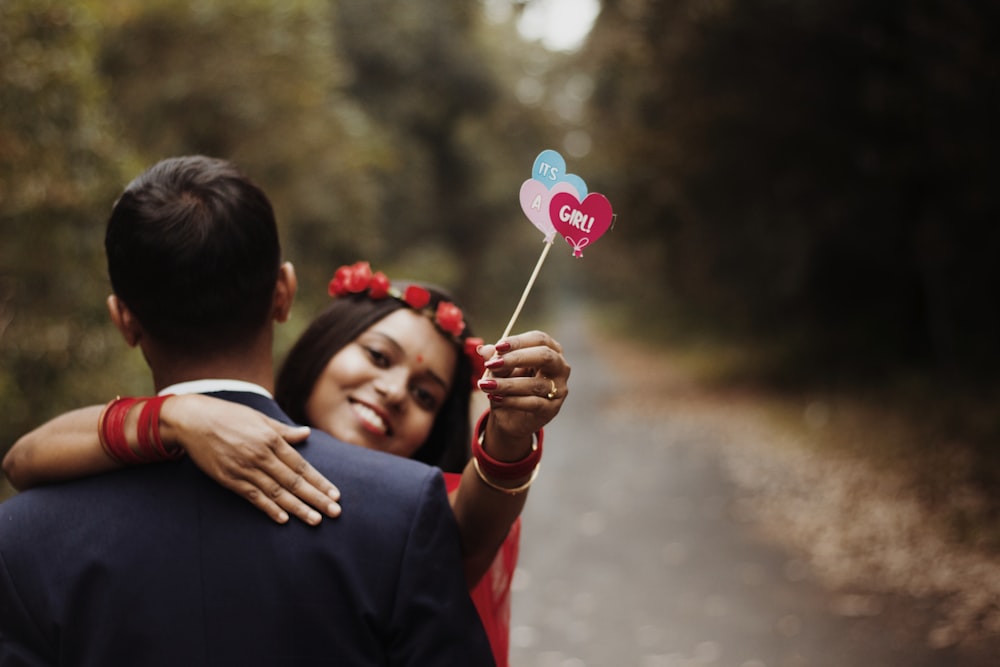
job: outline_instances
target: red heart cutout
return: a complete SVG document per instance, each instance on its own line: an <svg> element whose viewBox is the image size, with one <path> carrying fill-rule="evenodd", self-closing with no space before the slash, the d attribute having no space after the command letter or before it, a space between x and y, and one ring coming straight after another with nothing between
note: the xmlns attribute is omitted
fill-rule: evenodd
<svg viewBox="0 0 1000 667"><path fill-rule="evenodd" d="M575 257L582 257L582 249L595 241L610 228L613 218L612 208L607 198L598 193L589 193L582 202L570 193L560 192L551 195L549 211L550 219L557 232L573 247Z"/></svg>

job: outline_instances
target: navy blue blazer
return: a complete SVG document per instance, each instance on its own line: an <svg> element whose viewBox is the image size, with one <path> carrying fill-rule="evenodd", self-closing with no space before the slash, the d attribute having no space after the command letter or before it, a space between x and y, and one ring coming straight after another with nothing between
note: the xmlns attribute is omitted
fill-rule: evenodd
<svg viewBox="0 0 1000 667"><path fill-rule="evenodd" d="M348 445L315 430L299 452L342 490L342 516L312 528L295 519L282 526L200 472L189 460L145 466L23 492L0 505L0 667L45 665L186 667L334 665L338 666L405 665L424 667L494 665L488 641L468 593L461 565L457 528L439 470L417 462ZM255 394L221 391L218 396L249 405L281 421L289 421L273 401Z"/></svg>

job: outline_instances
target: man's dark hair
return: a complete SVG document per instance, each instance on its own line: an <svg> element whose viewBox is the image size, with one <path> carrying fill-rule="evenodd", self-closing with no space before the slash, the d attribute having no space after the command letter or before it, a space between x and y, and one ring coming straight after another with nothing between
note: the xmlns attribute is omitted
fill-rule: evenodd
<svg viewBox="0 0 1000 667"><path fill-rule="evenodd" d="M187 156L162 160L131 182L114 206L107 228L105 246L112 289L156 341L173 351L198 355L240 344L268 323L281 259L281 250L272 206L263 191L227 161L201 156Z"/></svg>

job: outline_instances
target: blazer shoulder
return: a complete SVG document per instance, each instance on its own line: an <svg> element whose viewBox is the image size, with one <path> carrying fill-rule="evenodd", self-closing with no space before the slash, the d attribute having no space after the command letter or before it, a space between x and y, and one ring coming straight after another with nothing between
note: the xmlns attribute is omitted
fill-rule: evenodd
<svg viewBox="0 0 1000 667"><path fill-rule="evenodd" d="M440 469L418 461L342 442L323 432L314 429L307 442L298 449L303 457L332 482L344 491L346 486L356 483L378 493L410 495L427 493L427 486L443 478Z"/></svg>

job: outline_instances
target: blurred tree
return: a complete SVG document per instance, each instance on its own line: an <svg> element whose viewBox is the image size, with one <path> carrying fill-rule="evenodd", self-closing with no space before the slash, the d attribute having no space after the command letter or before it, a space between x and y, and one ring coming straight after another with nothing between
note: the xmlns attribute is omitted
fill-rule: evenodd
<svg viewBox="0 0 1000 667"><path fill-rule="evenodd" d="M535 148L516 150L524 118L516 101L489 67L493 57L481 40L479 8L477 4L298 1L293 3L161 0L139 4L120 0L101 53L101 66L124 120L129 140L153 160L168 153L203 152L232 158L261 182L276 204L288 246L288 256L296 262L303 287L302 309L312 313L325 295L321 289L334 266L363 256L385 267L457 287L461 298L480 300L474 284L484 284L483 267L491 264L483 252L498 225L506 227L517 208L516 189ZM490 179L510 176L516 159L518 169L502 194L489 190Z"/></svg>
<svg viewBox="0 0 1000 667"><path fill-rule="evenodd" d="M388 145L375 134L367 117L342 92L343 69L331 44L330 4L325 0L298 0L294 2L205 0L157 0L153 2L118 2L119 11L110 13L99 61L129 139L151 162L168 155L202 153L232 159L265 188L274 203L290 257L296 262L307 301L329 277L330 266L377 252L383 242L375 232L379 193L371 169L387 160Z"/></svg>
<svg viewBox="0 0 1000 667"><path fill-rule="evenodd" d="M597 80L594 105L597 152L610 158L606 166L628 173L624 253L640 244L647 297L678 304L730 331L761 334L782 345L794 365L872 379L905 368L921 368L954 378L993 380L1000 364L993 342L1000 333L1000 311L994 305L1000 289L1000 270L990 258L998 248L997 203L989 196L998 107L998 6L979 0L874 3L826 2L607 0L587 54Z"/></svg>
<svg viewBox="0 0 1000 667"><path fill-rule="evenodd" d="M479 4L425 2L394 5L301 0L277 3L266 0L74 0L70 2L11 0L0 4L0 207L5 241L0 249L0 395L6 406L0 449L31 425L57 412L123 392L149 389L139 355L126 354L104 313L103 229L108 207L128 179L163 156L197 152L231 158L264 187L275 203L288 256L296 262L302 287L298 309L306 314L281 329L285 346L325 299L325 283L335 265L365 257L396 275L416 275L456 287L484 334L512 308L537 253L537 235L520 213L516 192L538 150L549 146L539 114L523 108L513 91L523 70L512 23L483 24Z"/></svg>
<svg viewBox="0 0 1000 667"><path fill-rule="evenodd" d="M496 86L468 38L476 7L465 2L399 3L382 0L351 0L337 3L336 42L350 68L349 89L367 111L391 137L396 149L396 162L385 177L391 185L383 190L383 232L401 247L412 247L428 240L449 239L454 250L468 250L468 219L477 213L468 207L474 202L472 164L458 137L462 117L486 111L496 96Z"/></svg>
<svg viewBox="0 0 1000 667"><path fill-rule="evenodd" d="M134 358L126 354L106 319L103 298L107 291L103 259L103 224L110 203L122 185L123 165L130 163L130 152L116 139L114 127L104 112L104 88L92 65L100 38L92 4L23 0L0 2L0 225L4 239L0 247L0 399L5 407L0 425L0 453L23 431L43 418L128 385L122 380Z"/></svg>
<svg viewBox="0 0 1000 667"><path fill-rule="evenodd" d="M489 299L492 305L503 301L497 295L510 294L513 309L519 280L526 280L534 258L528 253L523 266L492 259L509 254L494 245L498 242L517 244L526 232L516 195L521 182L530 175L531 162L538 151L538 118L523 110L513 93L520 62L505 64L499 56L516 38L511 23L484 26L481 4L458 1L397 3L386 0L349 0L336 3L336 44L349 68L348 89L379 126L394 149L394 162L379 173L383 181L379 230L394 244L397 258L416 265L419 274L455 287L459 297L474 306Z"/></svg>

